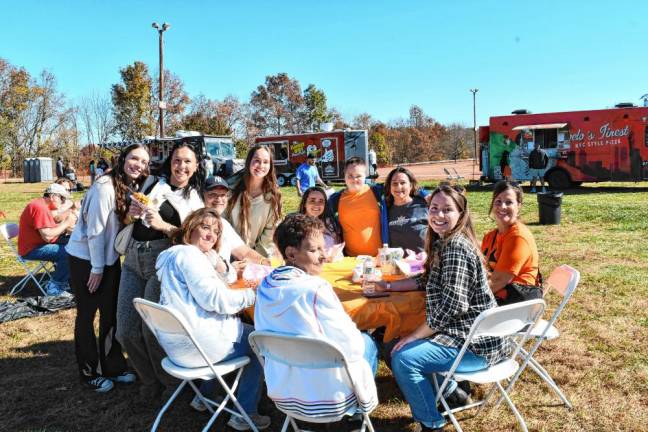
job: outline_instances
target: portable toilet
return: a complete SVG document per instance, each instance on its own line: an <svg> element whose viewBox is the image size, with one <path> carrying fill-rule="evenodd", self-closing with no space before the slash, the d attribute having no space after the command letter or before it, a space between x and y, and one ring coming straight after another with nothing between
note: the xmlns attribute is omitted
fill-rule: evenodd
<svg viewBox="0 0 648 432"><path fill-rule="evenodd" d="M53 159L46 157L40 157L36 159L37 173L38 178L37 182L49 182L53 181Z"/></svg>
<svg viewBox="0 0 648 432"><path fill-rule="evenodd" d="M30 169L31 163L31 159L27 158L23 161L23 171L24 183L31 183L31 167Z"/></svg>

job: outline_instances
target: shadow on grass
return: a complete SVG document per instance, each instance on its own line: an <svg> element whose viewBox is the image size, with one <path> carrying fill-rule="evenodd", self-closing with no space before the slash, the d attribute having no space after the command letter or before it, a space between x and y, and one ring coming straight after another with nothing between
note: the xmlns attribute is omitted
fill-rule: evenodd
<svg viewBox="0 0 648 432"><path fill-rule="evenodd" d="M80 384L74 353L74 342L70 340L59 340L43 342L22 346L19 340L14 340L8 355L0 359L0 386L3 390L3 396L0 400L0 415L3 420L2 430L74 431L136 431L149 430L159 410L166 400L161 399L142 401L139 395L139 384L116 384L113 390L105 394L94 393ZM197 413L188 406L194 393L187 386L163 417L160 427L168 431L200 431L210 418L206 413ZM412 422L410 417L394 416L387 420L371 418L376 430L392 432L407 431ZM272 416L271 431L279 431L286 416L275 408L272 402L264 395L259 406L260 412ZM358 428L359 424L345 420L331 424L306 424L307 428L314 431L350 431ZM229 430L225 424L229 416L222 413L210 430ZM384 387L395 387L394 381L379 380L381 398L390 392Z"/></svg>
<svg viewBox="0 0 648 432"><path fill-rule="evenodd" d="M0 275L0 296L8 296L13 287L25 276L21 274L16 276L13 275L9 276L4 275ZM34 282L30 279L27 283L19 292L15 294L15 297L22 297L39 296L43 294L36 286Z"/></svg>

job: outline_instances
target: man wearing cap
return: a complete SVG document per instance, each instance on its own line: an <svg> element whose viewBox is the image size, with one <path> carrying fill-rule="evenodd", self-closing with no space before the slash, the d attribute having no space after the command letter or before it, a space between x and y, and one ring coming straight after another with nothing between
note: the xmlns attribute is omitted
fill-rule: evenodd
<svg viewBox="0 0 648 432"><path fill-rule="evenodd" d="M72 212L64 219L57 223L50 211L60 209L66 200L71 199L71 195L64 186L55 183L48 186L42 198L37 198L31 201L22 212L19 223L18 252L24 259L29 260L49 261L54 263L55 269L46 288L47 295L69 295L69 272L67 254L64 248L67 238L62 236L66 230L74 226L76 222L76 217Z"/></svg>
<svg viewBox="0 0 648 432"><path fill-rule="evenodd" d="M268 260L254 250L247 246L231 225L225 218L221 218L222 226L222 230L220 248L218 254L227 267L230 265L232 255L237 261L232 263L235 270L242 270L247 262L260 263L267 263ZM205 183L203 191L203 200L206 207L215 209L220 216L227 207L231 189L227 182L222 178L218 176L208 177ZM210 261L217 266L217 270L222 271L212 259L214 257L210 257ZM230 278L234 276L229 272Z"/></svg>
<svg viewBox="0 0 648 432"><path fill-rule="evenodd" d="M296 172L296 184L298 195L302 196L307 189L318 184L327 187L320 177L316 165L315 167L316 157L316 153L310 152L307 156L307 160L299 166Z"/></svg>

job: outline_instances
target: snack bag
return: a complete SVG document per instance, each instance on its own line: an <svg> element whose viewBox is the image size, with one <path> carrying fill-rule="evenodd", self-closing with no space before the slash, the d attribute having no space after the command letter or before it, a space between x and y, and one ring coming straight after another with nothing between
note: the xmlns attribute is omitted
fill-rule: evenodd
<svg viewBox="0 0 648 432"><path fill-rule="evenodd" d="M273 268L270 266L252 263L248 263L245 268L242 276L246 287L256 287L260 282L264 278L272 272Z"/></svg>

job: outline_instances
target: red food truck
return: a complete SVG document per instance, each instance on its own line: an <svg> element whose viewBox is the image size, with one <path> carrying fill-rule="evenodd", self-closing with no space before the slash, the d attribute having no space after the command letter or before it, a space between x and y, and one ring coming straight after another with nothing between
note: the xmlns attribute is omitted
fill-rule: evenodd
<svg viewBox="0 0 648 432"><path fill-rule="evenodd" d="M551 188L561 189L587 182L615 180L622 181L637 181L648 179L648 107L639 107L624 103L610 109L534 114L530 114L525 110L514 111L512 115L491 117L488 125L479 128L480 154L480 166L483 174L482 180L495 181L502 178L500 162L507 151L513 178L518 181L530 180L528 165L528 157L536 142L546 151L549 159L545 177Z"/></svg>
<svg viewBox="0 0 648 432"><path fill-rule="evenodd" d="M307 154L311 152L317 154L317 164L321 178L325 181L344 181L344 162L351 157L359 157L364 160L368 161L368 130L350 130L346 129L327 132L319 132L260 137L255 138L255 142L269 145L274 151L274 162L277 173L277 179L280 186L296 183L294 175L299 165L306 161Z"/></svg>

